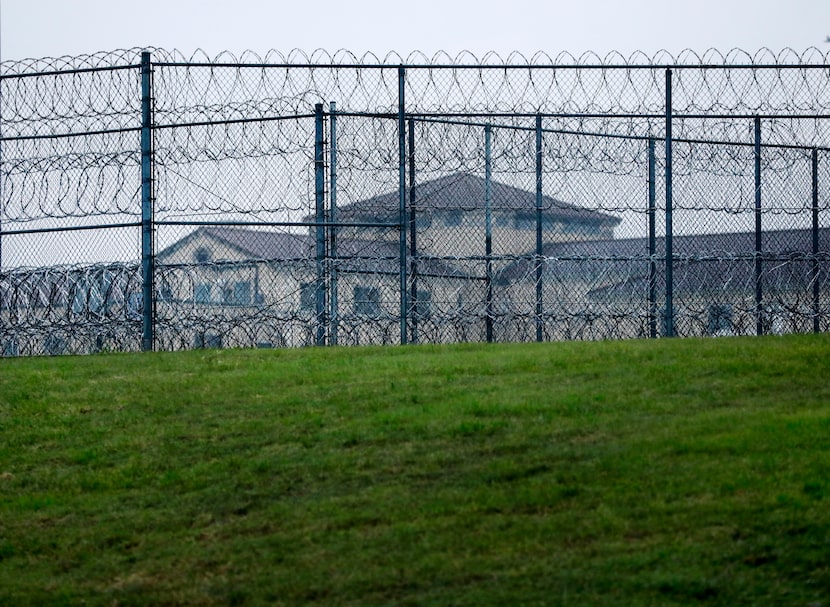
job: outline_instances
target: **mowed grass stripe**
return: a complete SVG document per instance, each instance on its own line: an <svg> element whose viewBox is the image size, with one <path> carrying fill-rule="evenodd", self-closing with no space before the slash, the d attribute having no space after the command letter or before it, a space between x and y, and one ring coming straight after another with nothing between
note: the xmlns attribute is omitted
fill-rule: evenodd
<svg viewBox="0 0 830 607"><path fill-rule="evenodd" d="M205 351L0 360L0 604L192 605L673 605L830 604L830 337L823 335L760 338L254 351Z"/></svg>

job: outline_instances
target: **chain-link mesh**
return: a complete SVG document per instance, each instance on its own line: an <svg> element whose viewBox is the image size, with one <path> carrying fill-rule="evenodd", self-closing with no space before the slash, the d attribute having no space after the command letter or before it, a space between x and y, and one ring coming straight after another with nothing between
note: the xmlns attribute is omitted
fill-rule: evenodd
<svg viewBox="0 0 830 607"><path fill-rule="evenodd" d="M589 339L827 331L830 327L830 168L828 126L830 75L827 57L818 52L749 55L743 52L622 57L521 55L407 57L314 53L192 57L151 49L4 64L0 81L0 354L7 356L154 349Z"/></svg>

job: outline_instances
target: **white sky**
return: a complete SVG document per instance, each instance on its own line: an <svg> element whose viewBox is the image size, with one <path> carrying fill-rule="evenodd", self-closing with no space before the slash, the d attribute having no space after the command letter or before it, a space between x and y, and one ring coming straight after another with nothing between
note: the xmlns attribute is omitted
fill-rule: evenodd
<svg viewBox="0 0 830 607"><path fill-rule="evenodd" d="M360 55L369 50L382 57L391 50L404 56L417 49L431 56L441 49L453 56L466 49L480 57L489 50L505 56L515 50L529 56L539 50L554 56L564 50L576 55L589 50L603 56L614 49L627 56L638 49L650 56L662 48L675 54L687 47L701 53L712 47L724 52L737 47L752 52L766 46L776 52L788 47L800 51L814 46L826 54L830 49L824 38L830 33L830 0L505 0L499 3L486 0L353 0L349 2L329 0L293 1L233 0L0 0L0 54L3 60L62 56L147 46L181 50L187 57L200 48L212 57L225 50L238 54L247 49L263 55L272 48L286 53L295 47L306 51L346 49Z"/></svg>

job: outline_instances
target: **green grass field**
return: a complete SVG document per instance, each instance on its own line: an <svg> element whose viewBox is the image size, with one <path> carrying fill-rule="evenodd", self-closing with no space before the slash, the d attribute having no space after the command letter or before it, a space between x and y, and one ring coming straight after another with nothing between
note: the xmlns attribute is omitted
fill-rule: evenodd
<svg viewBox="0 0 830 607"><path fill-rule="evenodd" d="M0 605L786 605L830 607L830 335L761 338L253 351L205 351L0 360Z"/></svg>

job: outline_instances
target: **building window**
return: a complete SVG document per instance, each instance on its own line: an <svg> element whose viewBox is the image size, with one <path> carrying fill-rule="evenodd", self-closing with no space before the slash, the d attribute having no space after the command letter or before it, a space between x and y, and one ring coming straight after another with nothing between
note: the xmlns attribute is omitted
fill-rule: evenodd
<svg viewBox="0 0 830 607"><path fill-rule="evenodd" d="M232 305L249 305L251 302L251 283L248 281L237 281L232 284L230 288L226 289L224 294L225 303Z"/></svg>
<svg viewBox="0 0 830 607"><path fill-rule="evenodd" d="M380 315L380 302L379 289L375 287L368 287L356 286L353 293L354 297L354 314L376 317Z"/></svg>
<svg viewBox="0 0 830 607"><path fill-rule="evenodd" d="M211 302L211 284L207 283L196 283L194 286L194 291L193 298L195 303L202 304L206 304Z"/></svg>
<svg viewBox="0 0 830 607"><path fill-rule="evenodd" d="M204 247L199 247L194 253L194 258L196 262L201 263L206 263L210 261L211 257L210 251Z"/></svg>

